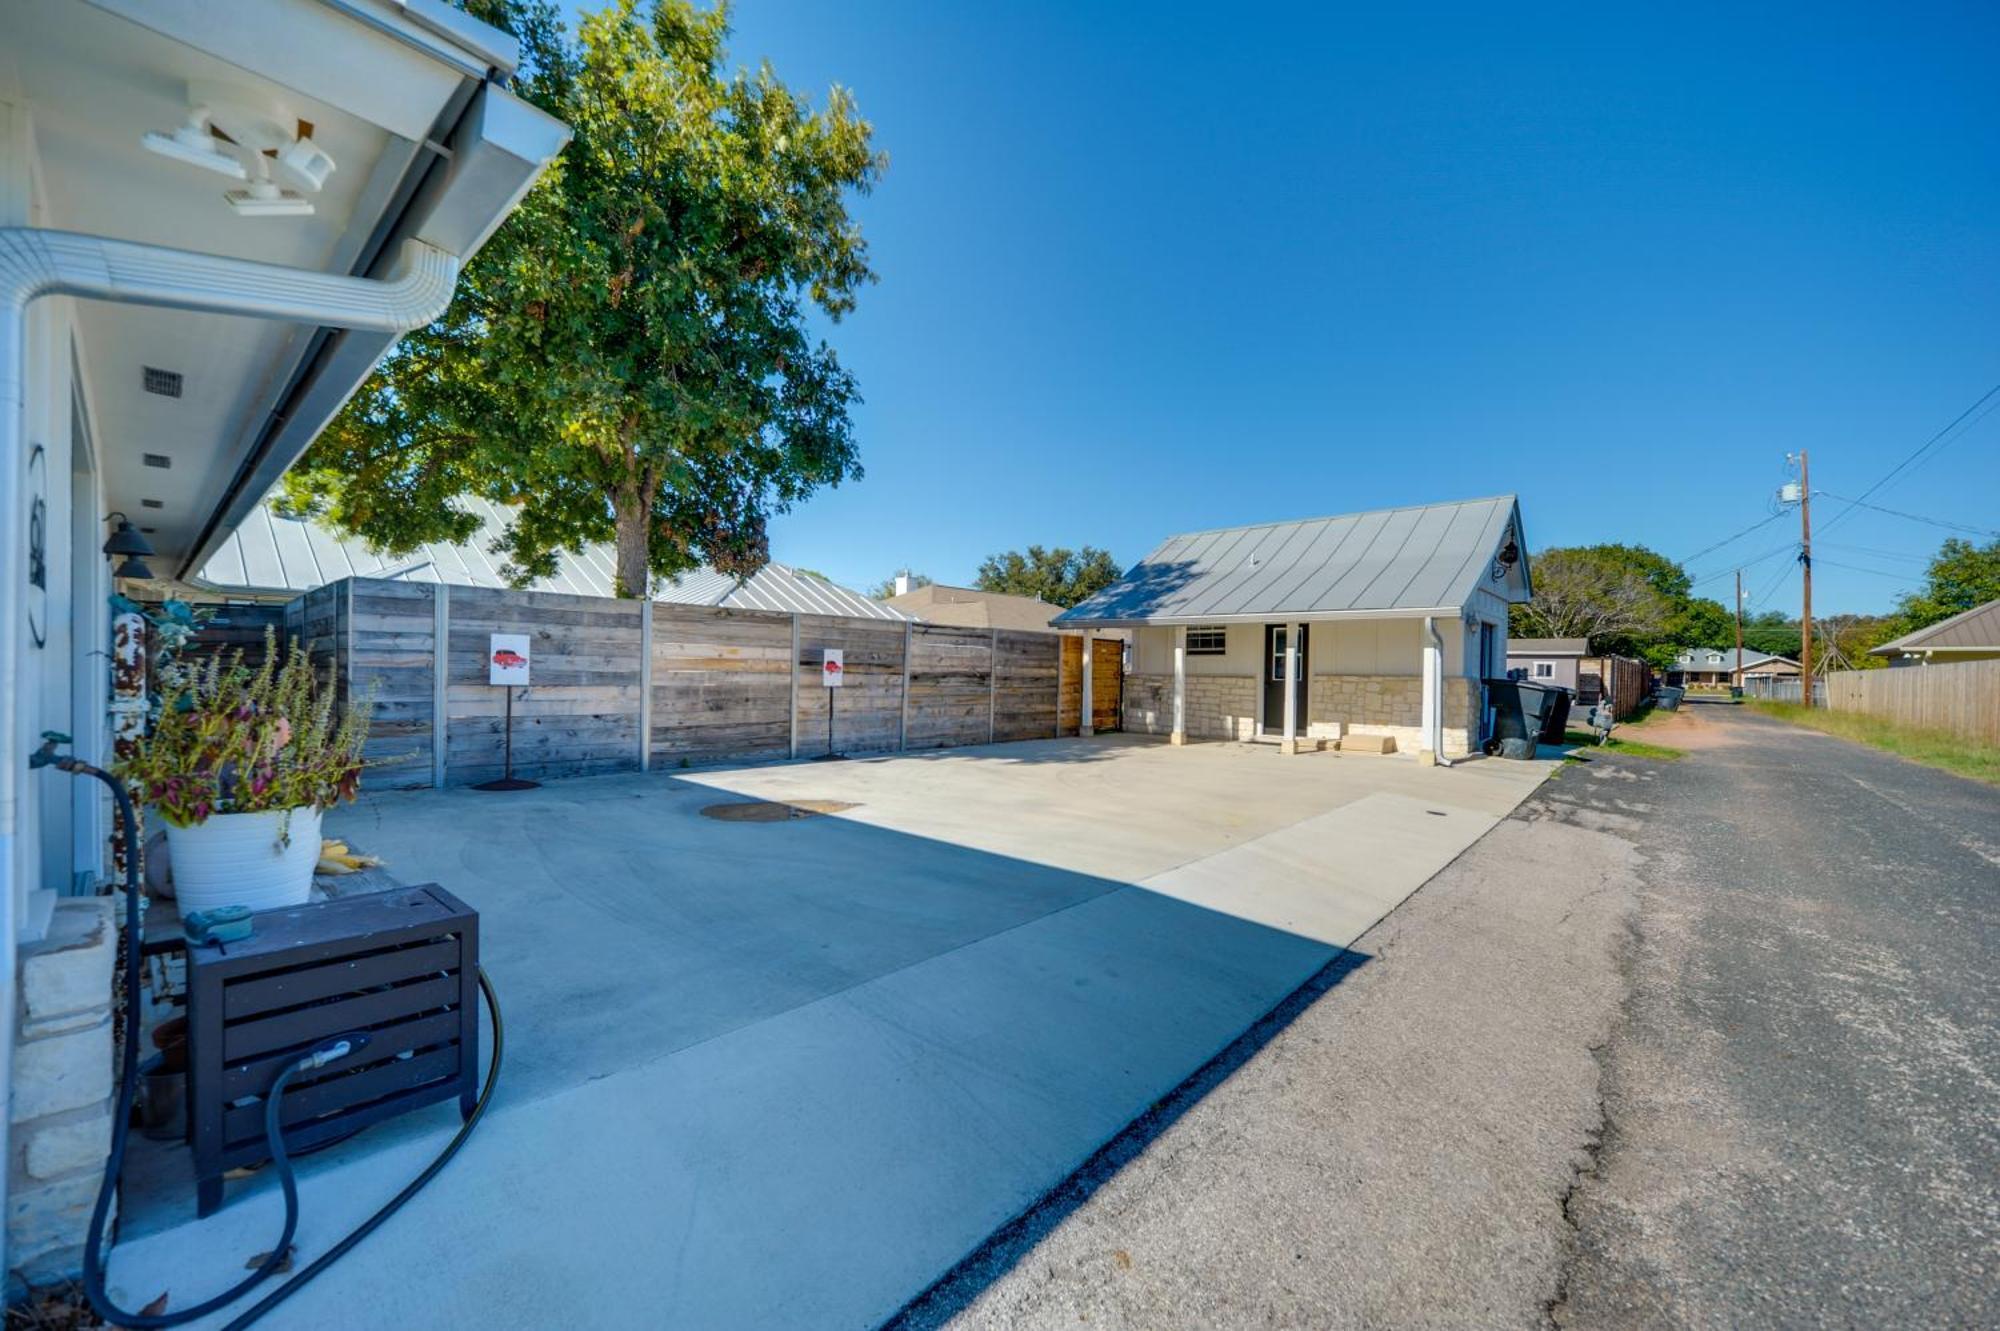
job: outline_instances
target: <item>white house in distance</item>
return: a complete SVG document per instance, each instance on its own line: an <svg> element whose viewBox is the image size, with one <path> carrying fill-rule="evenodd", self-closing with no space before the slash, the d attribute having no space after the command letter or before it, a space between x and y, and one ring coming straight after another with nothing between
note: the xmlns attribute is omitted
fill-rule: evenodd
<svg viewBox="0 0 2000 1331"><path fill-rule="evenodd" d="M446 309L461 265L484 243L567 140L567 129L505 89L519 53L513 39L439 0L0 0L0 534L0 916L9 1015L0 1025L0 1067L13 1103L6 1158L7 1272L37 1280L72 1264L100 1169L111 1059L109 916L106 801L93 783L27 764L43 730L69 733L77 757L108 764L112 565L106 537L145 538L151 573L180 580L201 566L361 383L396 338ZM78 1009L79 994L101 991L101 1005ZM96 967L102 985L77 981Z"/></svg>
<svg viewBox="0 0 2000 1331"><path fill-rule="evenodd" d="M1132 670L1125 682L1124 727L1131 731L1188 739L1272 740L1290 752L1306 741L1376 739L1371 747L1415 752L1428 759L1466 755L1479 745L1487 723L1482 679L1500 676L1506 659L1508 608L1531 597L1521 516L1515 496L1506 496L1192 533L1170 538L1114 584L1055 619L1057 628L1136 630Z"/></svg>

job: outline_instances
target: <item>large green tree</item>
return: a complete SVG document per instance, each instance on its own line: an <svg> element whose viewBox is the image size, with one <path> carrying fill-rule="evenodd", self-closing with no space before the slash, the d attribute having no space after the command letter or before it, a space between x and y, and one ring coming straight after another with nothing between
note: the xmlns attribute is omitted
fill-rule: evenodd
<svg viewBox="0 0 2000 1331"><path fill-rule="evenodd" d="M466 6L521 36L525 58L517 89L575 131L562 157L468 267L448 315L404 340L288 479L287 499L390 551L472 536L479 523L452 501L473 494L507 506L514 520L501 545L517 582L552 572L557 551L612 540L620 595L644 595L648 572L667 576L704 563L745 576L768 560L767 519L813 492L861 473L850 417L857 383L812 327L813 311L837 322L873 275L850 200L871 188L886 164L848 93L836 87L817 111L765 68L726 73L727 8L700 9L684 0L620 0L583 19L573 42L545 0L474 0Z"/></svg>
<svg viewBox="0 0 2000 1331"><path fill-rule="evenodd" d="M983 591L1034 597L1068 609L1118 579L1122 570L1106 550L1086 545L1079 550L1031 545L1024 551L1007 551L988 557L979 567L974 584Z"/></svg>
<svg viewBox="0 0 2000 1331"><path fill-rule="evenodd" d="M1743 636L1746 651L1768 654L1797 660L1802 641L1799 622L1780 611L1767 610L1745 619Z"/></svg>
<svg viewBox="0 0 2000 1331"><path fill-rule="evenodd" d="M1898 608L1899 634L1915 631L2000 597L2000 537L1981 546L1961 537L1947 537L1927 568L1924 588L1903 597Z"/></svg>

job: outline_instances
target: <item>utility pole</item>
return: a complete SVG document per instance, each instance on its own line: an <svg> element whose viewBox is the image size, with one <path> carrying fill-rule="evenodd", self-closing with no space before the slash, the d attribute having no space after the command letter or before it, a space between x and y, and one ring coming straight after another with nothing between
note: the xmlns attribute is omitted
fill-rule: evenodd
<svg viewBox="0 0 2000 1331"><path fill-rule="evenodd" d="M1743 597L1741 573L1740 567L1735 574L1735 655L1732 676L1732 685L1738 689L1742 687L1743 621Z"/></svg>
<svg viewBox="0 0 2000 1331"><path fill-rule="evenodd" d="M1810 487L1807 452L1802 448L1799 454L1800 474L1801 548L1799 558L1803 576L1801 666L1803 694L1801 699L1808 708L1814 704L1813 664L1812 570L1810 512Z"/></svg>

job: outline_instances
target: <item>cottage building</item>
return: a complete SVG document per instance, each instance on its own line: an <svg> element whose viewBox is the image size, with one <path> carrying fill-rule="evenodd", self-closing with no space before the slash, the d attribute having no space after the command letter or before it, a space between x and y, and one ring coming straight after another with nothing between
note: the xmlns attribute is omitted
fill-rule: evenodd
<svg viewBox="0 0 2000 1331"><path fill-rule="evenodd" d="M1379 737L1385 746L1434 758L1468 755L1489 733L1482 679L1499 675L1507 655L1508 608L1532 595L1520 511L1514 495L1191 533L1170 538L1111 586L1055 619L1057 628L1134 630L1133 662L1125 683L1124 729L1187 739L1271 740L1289 750L1352 737Z"/></svg>
<svg viewBox="0 0 2000 1331"><path fill-rule="evenodd" d="M1910 666L1961 661L2000 659L2000 599L1996 599L1871 649L1869 655L1888 658L1890 666Z"/></svg>

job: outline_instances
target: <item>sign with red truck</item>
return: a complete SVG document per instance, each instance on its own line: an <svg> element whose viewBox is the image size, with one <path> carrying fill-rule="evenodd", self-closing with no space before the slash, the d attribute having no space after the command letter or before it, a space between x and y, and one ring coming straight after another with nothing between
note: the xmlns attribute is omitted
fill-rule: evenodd
<svg viewBox="0 0 2000 1331"><path fill-rule="evenodd" d="M489 684L496 686L525 687L530 683L530 667L531 651L529 634L493 633L490 637L489 660Z"/></svg>

